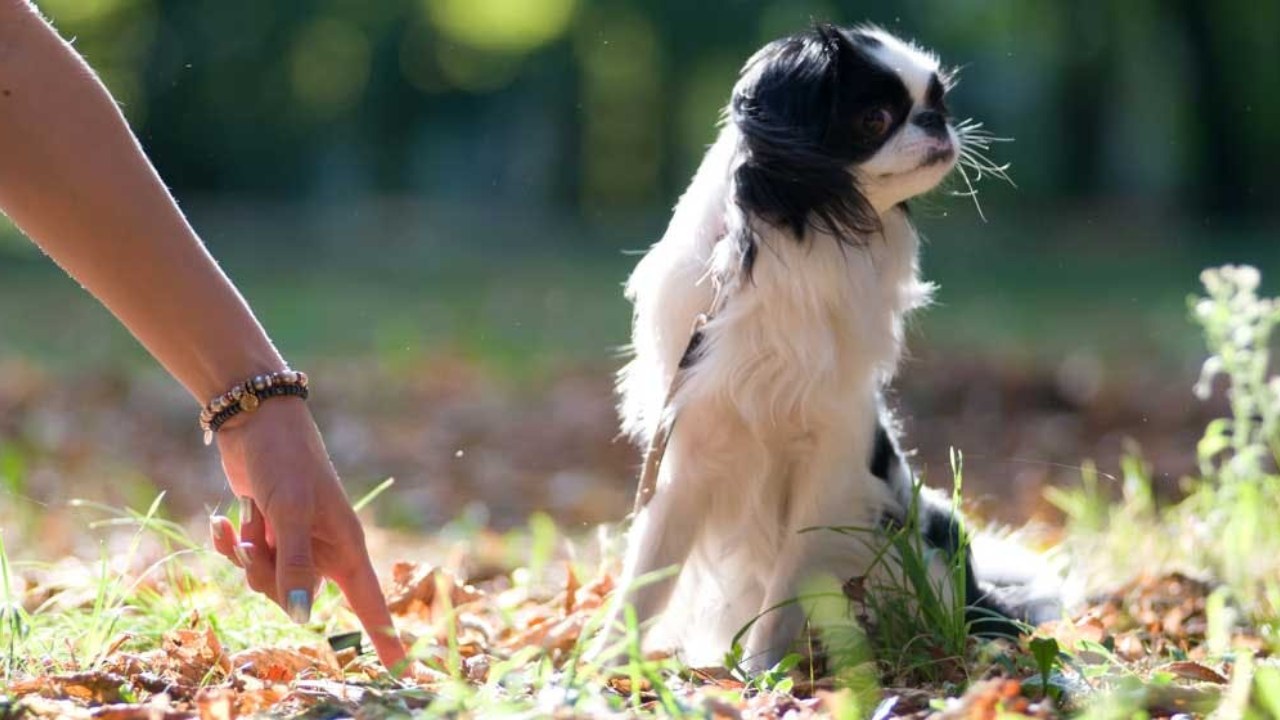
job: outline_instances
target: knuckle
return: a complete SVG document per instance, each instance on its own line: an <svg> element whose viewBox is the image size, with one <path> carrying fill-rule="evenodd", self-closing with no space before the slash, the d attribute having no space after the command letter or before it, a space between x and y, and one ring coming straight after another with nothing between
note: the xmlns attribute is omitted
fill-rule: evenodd
<svg viewBox="0 0 1280 720"><path fill-rule="evenodd" d="M308 553L300 552L295 552L280 558L280 565L285 568L292 569L310 569L313 564L312 556Z"/></svg>

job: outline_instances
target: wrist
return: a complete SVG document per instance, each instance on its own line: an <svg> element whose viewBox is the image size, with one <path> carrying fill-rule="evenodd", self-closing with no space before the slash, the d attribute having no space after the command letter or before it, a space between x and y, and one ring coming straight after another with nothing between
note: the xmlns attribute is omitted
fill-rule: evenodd
<svg viewBox="0 0 1280 720"><path fill-rule="evenodd" d="M272 347L269 352L264 350L247 354L241 357L221 357L214 359L204 371L192 390L201 404L209 403L212 399L225 393L235 386L255 377L289 370L288 365L280 355Z"/></svg>
<svg viewBox="0 0 1280 720"><path fill-rule="evenodd" d="M302 418L310 419L310 412L304 399L293 396L280 396L263 402L259 409L252 414L242 413L233 417L224 424L214 436L221 449L224 442L234 442L241 438L252 427L256 425L266 426L278 422L294 422Z"/></svg>

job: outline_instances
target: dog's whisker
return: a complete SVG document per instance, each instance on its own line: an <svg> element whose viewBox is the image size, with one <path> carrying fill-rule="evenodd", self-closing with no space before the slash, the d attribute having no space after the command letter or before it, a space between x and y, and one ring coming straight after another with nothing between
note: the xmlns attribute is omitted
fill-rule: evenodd
<svg viewBox="0 0 1280 720"><path fill-rule="evenodd" d="M968 133L962 132L957 134L959 135L960 144L980 147L984 149L995 143L1008 142L1013 142L1012 138L999 137L992 134L980 133Z"/></svg>
<svg viewBox="0 0 1280 720"><path fill-rule="evenodd" d="M976 170L981 170L994 176L1007 178L1008 164L998 165L988 158L971 154L961 154L961 162Z"/></svg>
<svg viewBox="0 0 1280 720"><path fill-rule="evenodd" d="M986 223L986 218L982 208L978 199L978 194L964 169L964 164L958 164L957 169L960 175L968 189L968 193L958 193L961 197L965 196L970 197L981 220Z"/></svg>
<svg viewBox="0 0 1280 720"><path fill-rule="evenodd" d="M980 181L985 174L1004 181L1015 187L1016 183L1008 176L1008 169L1012 167L1010 163L998 164L979 149L969 146L961 146L959 153L959 164L974 170L977 174L972 181Z"/></svg>

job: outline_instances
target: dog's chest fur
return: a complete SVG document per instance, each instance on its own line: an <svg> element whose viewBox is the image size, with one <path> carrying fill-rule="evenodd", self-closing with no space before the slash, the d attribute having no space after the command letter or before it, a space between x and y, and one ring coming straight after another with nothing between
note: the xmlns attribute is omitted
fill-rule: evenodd
<svg viewBox="0 0 1280 720"><path fill-rule="evenodd" d="M715 403L740 417L749 433L777 453L798 438L809 444L822 434L869 432L876 412L874 394L893 375L901 352L904 315L927 300L930 288L916 280L917 237L902 211L895 209L884 217L885 233L853 246L812 232L802 243L770 227L759 230L760 243L750 277L739 276L729 284L723 310L704 330L703 346L693 362L680 404Z"/></svg>
<svg viewBox="0 0 1280 720"><path fill-rule="evenodd" d="M638 265L627 286L634 304L633 345L636 356L619 376L624 430L644 443L662 417L668 390L687 348L695 318L713 305L713 276L725 282L723 308L704 329L681 392L672 410L682 415L698 405L714 404L719 412L735 416L754 439L771 445L835 428L856 431L847 422L854 412L868 429L875 412L872 394L892 376L901 351L903 318L908 311L927 303L932 287L917 280L917 235L903 210L895 208L883 216L884 233L852 246L813 232L802 241L756 220L759 240L749 277L742 269L742 249L722 240L746 220L732 202L728 171L735 132L725 130L680 203L667 232Z"/></svg>

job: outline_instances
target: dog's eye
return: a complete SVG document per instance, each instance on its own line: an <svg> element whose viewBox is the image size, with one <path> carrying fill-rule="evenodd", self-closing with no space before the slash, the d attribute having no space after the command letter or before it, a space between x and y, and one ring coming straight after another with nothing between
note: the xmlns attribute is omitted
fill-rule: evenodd
<svg viewBox="0 0 1280 720"><path fill-rule="evenodd" d="M872 110L862 116L861 123L861 129L868 136L872 138L879 138L886 134L892 125L893 119L893 115L888 108L881 107Z"/></svg>

